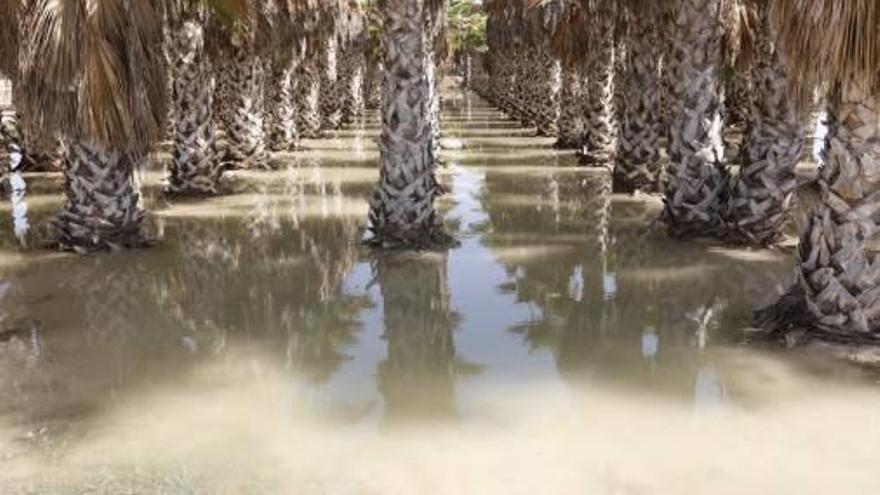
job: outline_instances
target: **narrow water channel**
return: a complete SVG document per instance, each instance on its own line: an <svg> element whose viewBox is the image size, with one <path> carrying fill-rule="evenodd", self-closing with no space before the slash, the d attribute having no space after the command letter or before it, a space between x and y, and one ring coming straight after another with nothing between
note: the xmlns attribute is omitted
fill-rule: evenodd
<svg viewBox="0 0 880 495"><path fill-rule="evenodd" d="M669 239L651 226L662 205L657 198L610 195L604 173L578 167L576 157L509 120L476 96L449 88L444 102L441 182L450 190L439 205L460 246L447 252L379 255L362 247L369 193L376 179L378 125L375 114L325 140L306 142L306 150L279 156L279 171L232 174L230 195L216 199L168 204L159 193L160 170L140 173L153 234L162 241L152 249L95 256L75 256L21 250L15 228L4 222L0 229L0 494L442 494L877 493L880 398L872 375L817 356L744 347L738 343L753 308L769 301L791 275L791 255L781 251L745 251ZM59 203L60 176L28 175L27 213L32 237ZM0 218L11 223L13 206L0 204Z"/></svg>

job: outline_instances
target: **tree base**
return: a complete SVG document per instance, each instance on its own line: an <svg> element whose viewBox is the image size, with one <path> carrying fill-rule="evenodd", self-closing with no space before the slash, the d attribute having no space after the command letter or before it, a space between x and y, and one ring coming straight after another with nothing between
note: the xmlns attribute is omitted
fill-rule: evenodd
<svg viewBox="0 0 880 495"><path fill-rule="evenodd" d="M557 149L574 149L576 150L581 148L581 144L573 140L562 137L558 137L556 141L554 142L553 147Z"/></svg>
<svg viewBox="0 0 880 495"><path fill-rule="evenodd" d="M785 239L785 235L781 232L765 232L764 235L757 235L745 230L737 228L725 228L720 235L721 240L727 244L738 246L747 246L761 248L771 248L775 246Z"/></svg>
<svg viewBox="0 0 880 495"><path fill-rule="evenodd" d="M157 240L147 236L139 229L135 231L122 231L95 238L86 238L75 236L71 230L62 226L60 221L57 219L52 222L58 233L55 238L47 241L43 244L44 248L81 254L85 254L101 252L121 251L127 249L139 249L151 247L157 244Z"/></svg>
<svg viewBox="0 0 880 495"><path fill-rule="evenodd" d="M808 308L806 298L802 288L793 286L775 302L769 306L756 310L753 315L753 323L755 330L749 334L750 340L774 341L782 343L789 347L819 342L840 345L880 346L880 332L846 332L820 326L812 316Z"/></svg>
<svg viewBox="0 0 880 495"><path fill-rule="evenodd" d="M660 190L659 185L656 181L640 180L631 180L620 174L615 173L613 176L613 185L612 189L613 193L624 194L634 194L637 192L641 192L647 194L657 193Z"/></svg>
<svg viewBox="0 0 880 495"><path fill-rule="evenodd" d="M374 249L393 250L445 250L459 246L459 242L445 231L442 226L437 225L433 227L413 230L392 232L390 228L382 232L372 231L373 236L364 241L365 245Z"/></svg>
<svg viewBox="0 0 880 495"><path fill-rule="evenodd" d="M184 198L200 199L220 196L228 192L219 183L215 187L209 188L200 187L172 186L170 185L165 188L164 193L165 197L169 199Z"/></svg>

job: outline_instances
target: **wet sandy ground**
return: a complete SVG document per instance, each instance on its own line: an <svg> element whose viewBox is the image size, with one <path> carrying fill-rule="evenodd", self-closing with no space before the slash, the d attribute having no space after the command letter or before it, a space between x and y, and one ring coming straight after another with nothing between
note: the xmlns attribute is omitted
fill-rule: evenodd
<svg viewBox="0 0 880 495"><path fill-rule="evenodd" d="M763 350L738 344L753 307L767 303L792 274L789 252L727 249L708 242L677 242L651 226L661 207L658 198L605 195L606 175L577 167L573 153L551 149L552 140L534 137L474 96L451 91L445 101L442 181L451 192L440 201L448 227L462 244L449 252L388 255L362 249L368 195L376 178L378 126L373 115L325 140L307 142L305 151L277 156L279 171L231 173L228 197L169 203L160 195L160 171L140 173L152 233L162 240L154 249L85 257L19 249L8 223L0 228L0 438L0 494L234 493L239 494L417 494L877 493L880 429L875 375L810 353ZM28 213L34 236L59 202L57 175L28 176ZM11 208L3 202L0 214L7 223Z"/></svg>

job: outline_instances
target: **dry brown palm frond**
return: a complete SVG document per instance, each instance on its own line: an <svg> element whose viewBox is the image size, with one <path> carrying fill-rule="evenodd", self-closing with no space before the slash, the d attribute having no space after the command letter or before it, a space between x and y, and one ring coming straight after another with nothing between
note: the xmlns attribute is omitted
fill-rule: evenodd
<svg viewBox="0 0 880 495"><path fill-rule="evenodd" d="M165 83L165 61L161 49L163 33L162 26L165 2L161 0L30 0L24 12L23 38L20 57L21 81L16 96L22 107L27 126L37 133L53 134L62 132L73 138L96 141L112 149L125 150L136 154L145 152L160 134L166 106Z"/></svg>
<svg viewBox="0 0 880 495"><path fill-rule="evenodd" d="M587 35L588 19L587 12L578 4L570 5L563 14L560 23L553 36L552 43L553 54L558 57L564 67L573 67L586 58L590 45Z"/></svg>
<svg viewBox="0 0 880 495"><path fill-rule="evenodd" d="M21 19L22 0L0 0L0 73L13 79L17 78L18 68L18 61L19 39L20 34L19 27Z"/></svg>
<svg viewBox="0 0 880 495"><path fill-rule="evenodd" d="M880 3L876 0L772 0L771 5L771 16L781 47L786 54L791 68L792 82L801 102L805 104L810 103L815 88L837 82L866 87L875 92L880 90Z"/></svg>
<svg viewBox="0 0 880 495"><path fill-rule="evenodd" d="M732 65L737 70L747 70L753 66L757 55L757 44L759 26L758 13L758 4L764 2L764 0L741 0L741 6L737 12L737 27L736 40L737 50Z"/></svg>

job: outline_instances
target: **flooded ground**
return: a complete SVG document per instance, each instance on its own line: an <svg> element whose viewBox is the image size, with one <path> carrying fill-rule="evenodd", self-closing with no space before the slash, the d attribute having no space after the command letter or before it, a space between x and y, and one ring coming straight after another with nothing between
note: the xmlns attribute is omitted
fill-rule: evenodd
<svg viewBox="0 0 880 495"><path fill-rule="evenodd" d="M374 116L325 140L306 142L307 150L278 157L281 169L270 173L236 173L229 179L234 194L213 200L167 203L159 193L160 171L141 173L153 233L163 241L153 249L87 257L18 250L9 202L3 203L0 245L0 459L0 494L458 494L877 493L880 395L873 375L820 357L739 346L753 307L769 302L791 275L790 253L725 249L705 243L672 241L651 226L662 206L657 198L608 195L608 176L578 167L574 154L551 149L551 140L534 137L474 96L450 92L445 102L442 182L451 190L440 205L461 247L442 253L376 254L360 247L367 210L365 199L377 177ZM33 236L58 204L59 176L28 176L28 213Z"/></svg>

